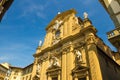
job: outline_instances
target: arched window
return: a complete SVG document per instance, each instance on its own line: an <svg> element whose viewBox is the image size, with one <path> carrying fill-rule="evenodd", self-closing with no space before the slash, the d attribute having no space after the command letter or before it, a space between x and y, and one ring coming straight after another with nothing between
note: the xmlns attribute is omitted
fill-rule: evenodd
<svg viewBox="0 0 120 80"><path fill-rule="evenodd" d="M57 30L55 33L55 37L58 38L60 37L60 30Z"/></svg>

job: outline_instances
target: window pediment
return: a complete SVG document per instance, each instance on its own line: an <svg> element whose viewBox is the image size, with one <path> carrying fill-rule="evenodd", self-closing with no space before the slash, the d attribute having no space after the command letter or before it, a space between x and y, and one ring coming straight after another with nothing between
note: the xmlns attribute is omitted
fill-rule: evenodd
<svg viewBox="0 0 120 80"><path fill-rule="evenodd" d="M73 78L74 77L83 77L87 76L88 72L88 69L90 68L83 66L77 65L72 71Z"/></svg>

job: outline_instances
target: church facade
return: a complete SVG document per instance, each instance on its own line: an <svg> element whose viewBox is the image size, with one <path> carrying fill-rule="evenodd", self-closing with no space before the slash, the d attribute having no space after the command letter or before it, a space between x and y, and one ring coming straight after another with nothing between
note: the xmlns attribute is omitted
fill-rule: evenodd
<svg viewBox="0 0 120 80"><path fill-rule="evenodd" d="M95 27L93 26L91 21L89 20L88 15L87 13L84 13L84 19L79 18L81 17L76 17L76 13L78 13L73 9L66 11L58 14L48 25L46 28L46 35L43 44L40 43L37 49L36 48L36 52L34 55L34 62L32 74L32 79L35 80L120 80L120 68L119 64L117 64L112 52L110 48L96 35L97 31Z"/></svg>

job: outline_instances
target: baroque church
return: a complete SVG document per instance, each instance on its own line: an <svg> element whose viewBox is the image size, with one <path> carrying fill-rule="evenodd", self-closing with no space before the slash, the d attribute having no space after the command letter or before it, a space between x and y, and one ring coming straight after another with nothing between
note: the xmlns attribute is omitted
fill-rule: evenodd
<svg viewBox="0 0 120 80"><path fill-rule="evenodd" d="M84 13L84 19L81 18L76 16L76 14L77 12L73 9L66 11L58 14L48 25L46 28L46 35L43 44L40 42L39 46L38 46L34 55L34 61L32 75L32 79L35 80L120 80L120 65L119 67L120 61L120 57L118 54L117 58L118 56L117 60L114 55L114 52L103 42L101 38L100 38L96 35L97 31L95 27L93 26L91 21L88 17L88 13Z"/></svg>

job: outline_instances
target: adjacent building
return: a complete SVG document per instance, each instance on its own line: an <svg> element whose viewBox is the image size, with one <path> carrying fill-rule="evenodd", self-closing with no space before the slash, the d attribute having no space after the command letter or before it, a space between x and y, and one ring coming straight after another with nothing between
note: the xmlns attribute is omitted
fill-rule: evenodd
<svg viewBox="0 0 120 80"><path fill-rule="evenodd" d="M31 79L32 75L33 65L33 63L29 65L24 68L23 67L22 78L21 80L33 80Z"/></svg>
<svg viewBox="0 0 120 80"><path fill-rule="evenodd" d="M106 11L107 11L110 16L110 17L114 23L115 27L115 29L108 32L107 31L108 40L115 46L118 51L117 52L113 52L115 53L113 54L115 58L115 59L119 65L120 63L120 0L99 0L104 7Z"/></svg>
<svg viewBox="0 0 120 80"><path fill-rule="evenodd" d="M10 80L22 80L22 72L23 72L22 68L18 67L10 66L11 73L9 79Z"/></svg>
<svg viewBox="0 0 120 80"><path fill-rule="evenodd" d="M103 6L110 16L110 17L113 21L115 25L116 28L119 28L120 26L120 0L99 0Z"/></svg>
<svg viewBox="0 0 120 80"><path fill-rule="evenodd" d="M10 68L10 64L6 62L4 63L2 63L0 64L7 68L7 70L4 80L9 80L9 78L11 73Z"/></svg>
<svg viewBox="0 0 120 80"><path fill-rule="evenodd" d="M4 80L6 76L6 74L8 70L9 69L4 66L0 64L0 80Z"/></svg>
<svg viewBox="0 0 120 80"><path fill-rule="evenodd" d="M41 42L40 40L40 44L36 50L36 54L35 52L34 57L35 58L33 67L32 78L34 80L120 80L120 66L117 64L113 55L113 51L103 42L101 38L100 38L96 35L97 31L95 27L93 26L91 21L89 20L88 15L87 13L84 13L84 19L80 19L82 18L76 16L76 14L77 12L73 9L66 11L59 14L50 22L46 28L46 35L43 43L41 46Z"/></svg>
<svg viewBox="0 0 120 80"><path fill-rule="evenodd" d="M9 70L7 71L5 80L33 80L31 79L33 67L33 63L32 63L23 68L19 67L9 66Z"/></svg>

